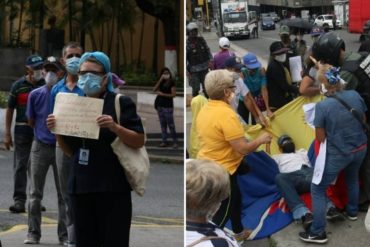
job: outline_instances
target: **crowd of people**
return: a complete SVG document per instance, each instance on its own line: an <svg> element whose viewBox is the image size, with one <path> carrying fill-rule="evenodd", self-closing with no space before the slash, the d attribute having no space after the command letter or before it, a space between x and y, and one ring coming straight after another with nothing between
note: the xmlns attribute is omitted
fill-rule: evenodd
<svg viewBox="0 0 370 247"><path fill-rule="evenodd" d="M306 150L295 150L294 140L288 135L281 135L277 142L281 154L272 155L280 172L274 181L292 213L293 219L302 224L304 229L298 236L303 242L318 243L326 243L328 239L326 232L326 220L332 221L357 220L359 211L367 212L365 226L369 231L370 205L370 165L366 127L369 120L370 95L370 77L368 71L363 71L369 64L368 53L346 51L344 41L334 32L316 27L309 31L314 44L309 50L303 38L303 30L291 30L288 26L282 25L279 30L280 41L273 42L269 47L270 58L266 69L262 67L255 54L249 52L239 59L231 50L229 41L225 36L219 39L220 51L211 56L209 47L203 37L197 35L197 27L195 23L189 23L187 27L188 36L186 49L187 72L193 92L194 100L198 102L199 93L207 99L193 119L194 131L198 140L197 152L192 152L192 160L186 164L187 208L187 242L193 246L222 246L221 242L228 242L228 246L236 246L227 233L220 233L229 218L234 239L238 241L248 240L253 229L246 228L241 222L241 193L236 178L249 172L246 157L261 145L265 145L268 152L272 136L267 132L252 140L245 137L244 123L260 123L263 129L274 121L275 112L285 106L299 96L308 97L322 95L322 100L316 104L313 123L316 137L311 141L326 146L326 160L319 181L313 180L315 163L311 164ZM344 175L348 197L348 201L344 208L338 209L325 194L328 186L335 181L341 171ZM201 169L215 170L220 165L229 175L228 194L221 193L221 187L208 192L212 185L212 180L221 175L209 173L207 178ZM302 68L300 81L293 81L289 58L299 56ZM203 68L205 80L194 80L193 73L201 60L203 65L209 64L209 68ZM301 200L300 194L311 192L312 210ZM194 196L202 193L209 195L210 204L205 203L206 199L202 196L197 203ZM195 217L197 209L203 208L202 223ZM201 186L209 179L209 187ZM218 200L219 206L216 210L214 205ZM295 37L293 41L290 37L294 31ZM195 190L194 184L199 185ZM206 210L204 204L209 205ZM195 169L199 174L195 175Z"/></svg>
<svg viewBox="0 0 370 247"><path fill-rule="evenodd" d="M120 96L119 101L121 111L120 119L117 119L115 108L116 91L113 85L121 85L125 82L111 72L110 58L102 52L84 52L80 44L70 41L63 48L61 58L51 56L44 59L38 55L31 55L26 60L26 75L13 83L10 91L6 115L5 148L9 149L14 145L14 204L8 208L13 213L26 213L26 202L28 196L28 234L23 244L39 244L42 236L41 227L41 213L46 210L42 203L46 177L49 167L52 166L58 201L58 244L66 246L129 246L129 237L132 215L131 187L119 161L110 144L118 137L125 144L134 149L142 147L145 141L143 124L132 99L127 96ZM100 130L98 139L93 139L54 134L54 129L58 121L58 116L52 115L58 93L69 93L84 97L96 98L103 100L103 109L101 115L97 117L96 124ZM165 69L155 91L159 91L158 95L171 100L162 99L157 105L162 127L164 144L166 141L166 133L164 129L168 124L174 139L174 145L177 145L175 128L170 110L173 106L170 102L174 96L173 82L167 75L170 70ZM14 137L11 132L12 120L16 111ZM26 191L28 181L30 190Z"/></svg>

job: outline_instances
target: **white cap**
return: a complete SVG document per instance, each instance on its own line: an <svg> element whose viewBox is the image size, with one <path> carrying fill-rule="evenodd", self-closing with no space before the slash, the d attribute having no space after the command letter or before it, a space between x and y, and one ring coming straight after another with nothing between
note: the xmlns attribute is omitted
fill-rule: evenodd
<svg viewBox="0 0 370 247"><path fill-rule="evenodd" d="M221 37L219 40L219 46L224 49L229 49L230 47L230 43L229 39L225 37Z"/></svg>
<svg viewBox="0 0 370 247"><path fill-rule="evenodd" d="M194 22L190 22L187 26L187 30L190 31L194 29L198 29L198 25Z"/></svg>

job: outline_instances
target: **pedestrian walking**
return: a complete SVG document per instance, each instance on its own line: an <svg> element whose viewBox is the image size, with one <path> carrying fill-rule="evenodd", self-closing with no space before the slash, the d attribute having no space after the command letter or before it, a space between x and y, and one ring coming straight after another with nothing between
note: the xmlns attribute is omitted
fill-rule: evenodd
<svg viewBox="0 0 370 247"><path fill-rule="evenodd" d="M63 56L61 60L66 69L66 74L57 84L53 86L50 97L51 101L51 113L54 107L56 95L59 93L72 93L76 94L80 96L84 96L84 91L77 86L79 65L79 60L83 53L83 49L78 43L74 42L69 42L63 47L62 54ZM68 179L71 175L71 170L73 166L73 159L64 154L59 144L56 142L55 156L56 154L56 163L58 171L58 175L61 193L65 204L66 215L64 224L66 225L68 234L68 241L69 247L75 247L75 241L74 218L72 208L71 200L69 195L67 191L67 185Z"/></svg>
<svg viewBox="0 0 370 247"><path fill-rule="evenodd" d="M67 231L65 223L66 212L65 211L65 204L61 193L55 154L55 148L56 140L54 135L46 128L46 119L50 112L50 92L52 88L64 74L64 69L56 57L49 57L43 65L43 73L46 84L30 93L28 100L26 113L29 125L34 128L34 139L32 143L30 158L30 182L28 216L28 232L27 239L23 242L26 244L39 244L41 236L41 205L46 177L50 165L53 170L58 202L58 236L60 245L67 243Z"/></svg>
<svg viewBox="0 0 370 247"><path fill-rule="evenodd" d="M27 198L26 192L27 184L27 175L29 164L29 157L31 149L33 137L33 129L28 124L26 115L27 101L31 91L45 84L42 74L43 59L37 55L31 55L26 60L26 75L14 82L11 88L8 99L8 106L6 110L5 131L4 145L8 151L13 145L11 130L14 112L16 109L16 115L14 131L14 164L13 168L14 174L14 189L13 196L14 204L9 207L9 211L13 213L21 213L25 212L25 205Z"/></svg>
<svg viewBox="0 0 370 247"><path fill-rule="evenodd" d="M141 148L144 144L144 129L140 118L137 114L134 102L128 96L121 96L119 100L121 112L120 119L117 119L115 111L115 100L116 96L112 84L110 60L103 52L85 52L79 61L79 77L77 85L82 89L87 97L98 98L104 100L103 113L97 117L96 123L100 128L99 140L56 135L58 142L65 153L73 158L74 162L69 182L68 191L71 197L75 218L76 246L80 247L123 246L129 246L129 237L132 215L131 189L121 165L111 146L112 142L119 136L120 140L132 148ZM57 120L51 113L47 120L48 129L53 129Z"/></svg>
<svg viewBox="0 0 370 247"><path fill-rule="evenodd" d="M167 129L169 129L172 136L173 142L173 148L178 148L177 134L176 131L173 113L174 111L174 104L173 100L176 95L176 86L169 69L165 67L162 69L160 78L157 82L153 89L153 91L157 93L156 100L155 98L154 106L157 111L160 123L161 128L162 140L160 147L167 147L169 144L167 140L168 136Z"/></svg>

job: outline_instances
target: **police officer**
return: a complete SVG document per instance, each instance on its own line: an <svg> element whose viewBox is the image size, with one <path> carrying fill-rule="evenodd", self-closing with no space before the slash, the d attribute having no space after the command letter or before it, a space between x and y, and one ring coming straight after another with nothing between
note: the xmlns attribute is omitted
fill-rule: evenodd
<svg viewBox="0 0 370 247"><path fill-rule="evenodd" d="M190 81L190 84L192 88L192 93L193 97L199 94L200 88L201 84L203 89L206 97L208 98L205 91L204 82L205 77L208 72L209 67L213 57L207 44L203 37L198 36L198 28L197 23L191 22L187 25L187 29L188 37L186 43L186 55L187 75Z"/></svg>

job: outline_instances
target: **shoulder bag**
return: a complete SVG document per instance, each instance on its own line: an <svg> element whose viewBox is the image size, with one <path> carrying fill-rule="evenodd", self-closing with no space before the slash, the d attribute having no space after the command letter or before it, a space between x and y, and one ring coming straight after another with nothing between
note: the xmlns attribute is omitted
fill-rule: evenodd
<svg viewBox="0 0 370 247"><path fill-rule="evenodd" d="M113 151L117 156L119 161L123 168L128 181L133 189L139 196L143 196L145 192L146 184L147 179L149 175L150 164L147 152L145 146L137 149L130 147L124 143L117 137L111 145ZM119 99L121 95L117 94L115 98L115 108L117 119L118 125L120 121L120 106Z"/></svg>

